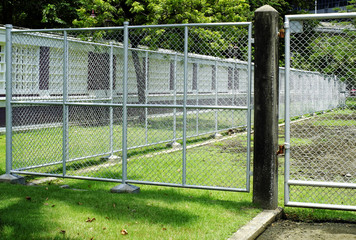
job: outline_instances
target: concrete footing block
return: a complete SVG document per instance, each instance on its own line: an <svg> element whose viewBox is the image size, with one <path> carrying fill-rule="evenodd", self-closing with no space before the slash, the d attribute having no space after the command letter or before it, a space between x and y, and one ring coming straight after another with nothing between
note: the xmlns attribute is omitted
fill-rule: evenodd
<svg viewBox="0 0 356 240"><path fill-rule="evenodd" d="M113 193L138 193L140 192L140 188L136 186L128 184L121 184L112 188L111 189L110 191Z"/></svg>
<svg viewBox="0 0 356 240"><path fill-rule="evenodd" d="M219 139L223 137L220 133L216 133L212 135L212 138L217 139Z"/></svg>
<svg viewBox="0 0 356 240"><path fill-rule="evenodd" d="M101 158L103 159L110 162L116 161L122 158L118 157L120 156L114 155L111 155L107 156Z"/></svg>
<svg viewBox="0 0 356 240"><path fill-rule="evenodd" d="M167 145L165 146L170 147L174 149L177 149L182 147L181 144L175 141L172 142L167 144Z"/></svg>
<svg viewBox="0 0 356 240"><path fill-rule="evenodd" d="M0 182L5 182L13 184L21 184L25 185L26 181L25 183L25 178L22 176L11 174L4 174L0 176Z"/></svg>

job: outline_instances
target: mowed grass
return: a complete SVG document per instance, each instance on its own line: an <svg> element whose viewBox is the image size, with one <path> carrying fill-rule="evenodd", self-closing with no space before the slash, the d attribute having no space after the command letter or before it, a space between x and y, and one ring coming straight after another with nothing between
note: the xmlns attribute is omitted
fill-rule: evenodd
<svg viewBox="0 0 356 240"><path fill-rule="evenodd" d="M1 239L119 239L123 238L130 239L225 239L232 235L236 230L262 211L251 204L251 194L157 187L153 186L141 186L141 194L112 194L107 191L116 184L110 183L81 181L75 180L61 180L52 184L33 187L1 183L0 204L0 233ZM83 191L58 188L62 184L68 184L72 187L87 190ZM124 237L120 232L125 229L128 234Z"/></svg>
<svg viewBox="0 0 356 240"><path fill-rule="evenodd" d="M69 179L58 179L53 181L35 186L25 186L0 183L0 239L146 239L225 239L229 237L239 228L248 222L262 210L252 204L252 193L245 193L231 192L138 185L141 189L141 194L113 194L108 191L117 183ZM291 219L306 221L356 221L356 212L316 209L294 208L285 207L285 214ZM225 149L223 152L224 158L230 158L230 145L225 146L223 141L213 145L217 147L204 150L204 159L208 159ZM5 136L0 134L0 174L5 173ZM145 159L147 152L138 152L129 152L131 157L138 160L132 162L137 168L141 167L140 161ZM279 176L279 206L283 206L283 175ZM306 145L310 142L302 139L296 139L297 144ZM195 162L194 156L201 157L200 152L187 156L192 156L188 162ZM71 189L59 188L66 183ZM128 232L125 236L121 233L124 229ZM155 167L164 167L164 165L151 165ZM163 154L157 160L162 160ZM220 159L214 159L216 164ZM180 169L174 169L175 173ZM160 174L164 176L165 172Z"/></svg>

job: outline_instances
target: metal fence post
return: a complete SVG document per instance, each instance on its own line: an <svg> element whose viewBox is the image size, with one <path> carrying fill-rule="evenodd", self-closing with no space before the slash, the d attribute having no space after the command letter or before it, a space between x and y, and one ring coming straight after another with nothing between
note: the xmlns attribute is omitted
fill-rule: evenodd
<svg viewBox="0 0 356 240"><path fill-rule="evenodd" d="M217 107L218 103L218 72L217 74L218 70L218 65L216 60L215 63L215 104ZM215 135L217 134L218 130L218 110L216 110L218 109L214 110L215 129Z"/></svg>
<svg viewBox="0 0 356 240"><path fill-rule="evenodd" d="M253 106L251 102L252 101L251 97L252 87L252 70L251 72L252 64L251 58L252 52L251 48L252 44L252 25L250 22L248 29L248 77L247 82L248 80L247 91L247 121L247 153L246 174L246 188L249 193L250 189L250 175L251 177L250 168L251 148L251 124L252 126L251 114Z"/></svg>
<svg viewBox="0 0 356 240"><path fill-rule="evenodd" d="M178 104L177 103L177 85L176 87L177 80L176 82L177 74L177 54L175 54L174 61L174 75L173 79L174 83L173 82L174 94L174 105ZM176 116L177 110L175 107L173 110L173 143L175 143L177 139L176 132Z"/></svg>
<svg viewBox="0 0 356 240"><path fill-rule="evenodd" d="M278 96L279 92L278 79L279 75L278 60L278 23L279 15L277 11L270 6L266 5L255 10L255 67L254 90L254 159L253 202L265 209L275 209L278 205L278 165L277 161L278 139Z"/></svg>
<svg viewBox="0 0 356 240"><path fill-rule="evenodd" d="M5 52L6 74L6 132L6 171L4 175L0 175L0 182L5 182L25 184L25 180L24 177L11 174L13 165L12 164L12 102L11 104L12 98L12 25L8 24L4 27L6 27L6 45Z"/></svg>
<svg viewBox="0 0 356 240"><path fill-rule="evenodd" d="M63 40L64 41L63 46L64 53L63 60L63 127L62 132L63 130L62 158L63 176L67 175L66 174L66 161L68 157L68 113L69 115L67 102L68 92L68 46L67 35L67 31L64 31L64 35Z"/></svg>
<svg viewBox="0 0 356 240"><path fill-rule="evenodd" d="M196 71L197 71L196 78L197 78L196 81L196 105L199 105L199 76L198 78L199 74L199 64L197 64ZM199 109L196 109L196 134L198 137L199 133Z"/></svg>
<svg viewBox="0 0 356 240"><path fill-rule="evenodd" d="M10 174L12 169L12 107L11 103L12 97L12 32L11 34L12 29L12 25L8 24L6 26L6 47L5 51L6 63L6 174Z"/></svg>
<svg viewBox="0 0 356 240"><path fill-rule="evenodd" d="M113 64L114 66L113 48L113 44L111 41L110 46L110 103L113 104L113 81L114 69ZM113 134L113 108L114 107L110 106L110 144L110 157L114 156L113 155Z"/></svg>
<svg viewBox="0 0 356 240"><path fill-rule="evenodd" d="M285 97L285 146L287 146L285 149L285 161L284 168L285 166L284 175L284 202L286 205L289 201L289 185L287 184L289 177L289 173L290 169L289 169L290 147L289 149L290 143L290 94L289 90L290 76L290 31L289 20L286 16L284 25L285 31L285 86L284 84ZM302 85L302 90L303 92L304 88Z"/></svg>
<svg viewBox="0 0 356 240"><path fill-rule="evenodd" d="M186 109L187 103L187 95L188 75L188 31L189 31L187 26L185 26L184 31L185 31L184 40L184 83L183 104L183 153L182 170L183 168L182 175L182 185L184 186L186 183L186 154L187 126L187 107Z"/></svg>
<svg viewBox="0 0 356 240"><path fill-rule="evenodd" d="M145 59L146 59L145 62L145 103L147 106L148 100L148 53L146 50ZM149 108L145 107L145 144L148 144L148 109Z"/></svg>
<svg viewBox="0 0 356 240"><path fill-rule="evenodd" d="M127 179L127 110L128 82L127 84L128 78L128 53L129 41L128 22L124 22L124 60L123 81L123 108L122 139L122 183L125 184Z"/></svg>

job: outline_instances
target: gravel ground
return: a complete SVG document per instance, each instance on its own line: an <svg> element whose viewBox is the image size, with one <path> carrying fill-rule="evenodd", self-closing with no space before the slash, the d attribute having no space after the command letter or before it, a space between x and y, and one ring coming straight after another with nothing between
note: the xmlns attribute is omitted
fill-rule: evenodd
<svg viewBox="0 0 356 240"><path fill-rule="evenodd" d="M336 223L330 222L314 223L298 222L287 220L279 220L266 229L256 240L319 240L356 240L356 223Z"/></svg>

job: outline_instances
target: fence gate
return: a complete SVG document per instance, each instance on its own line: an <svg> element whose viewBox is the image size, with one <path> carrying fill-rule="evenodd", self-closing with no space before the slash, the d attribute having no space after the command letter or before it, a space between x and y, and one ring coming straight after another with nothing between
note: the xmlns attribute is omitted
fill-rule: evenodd
<svg viewBox="0 0 356 240"><path fill-rule="evenodd" d="M285 26L286 30L285 47L286 66L285 99L285 144L286 148L285 159L285 206L308 207L351 210L356 210L356 57L356 14L341 13L339 14L296 15L286 16ZM309 71L313 75L313 79L306 79L299 70Z"/></svg>
<svg viewBox="0 0 356 240"><path fill-rule="evenodd" d="M198 24L147 26L134 26L76 29L26 30L12 29L11 25L7 25L7 64L7 153L7 173L26 174L122 182L237 191L249 191L250 182L251 62L251 23L227 23L221 24Z"/></svg>

